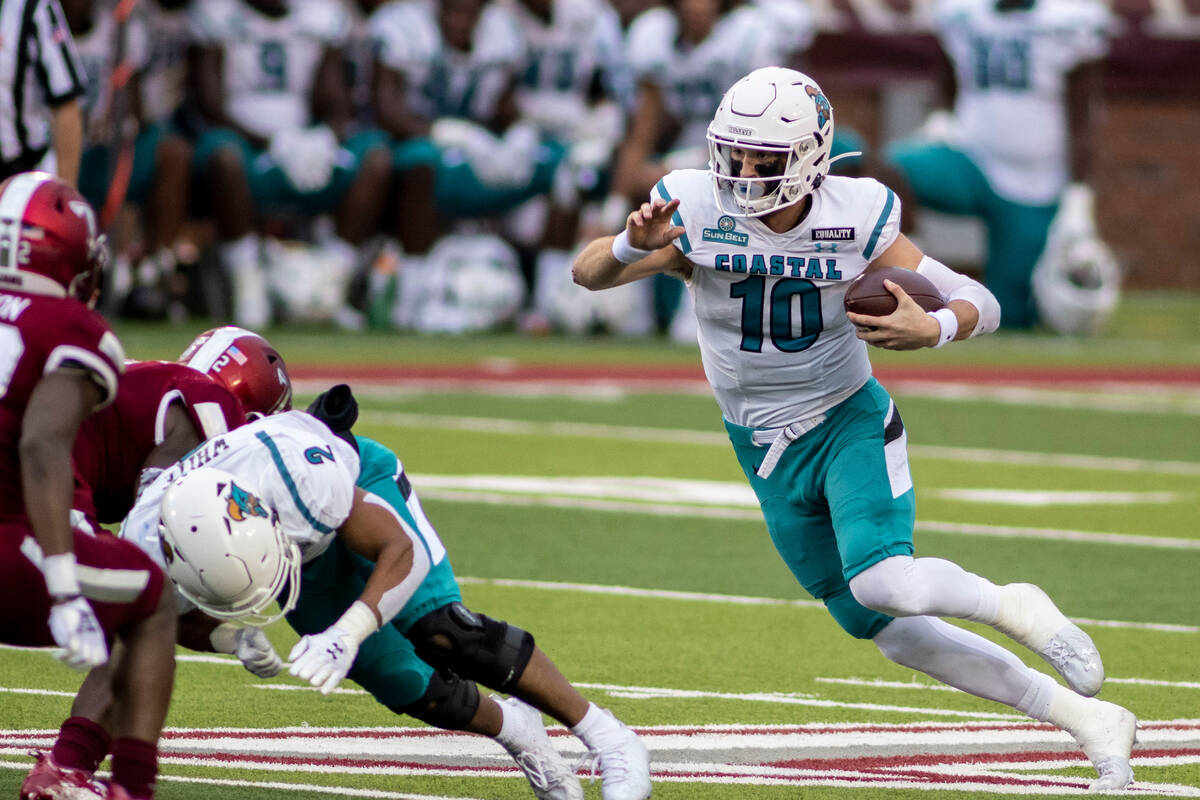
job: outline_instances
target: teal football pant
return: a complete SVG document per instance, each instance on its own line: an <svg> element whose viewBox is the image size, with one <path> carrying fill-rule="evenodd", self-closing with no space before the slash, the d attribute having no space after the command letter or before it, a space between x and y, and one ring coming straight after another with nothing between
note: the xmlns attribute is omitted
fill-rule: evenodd
<svg viewBox="0 0 1200 800"><path fill-rule="evenodd" d="M860 390L827 413L825 421L790 444L766 480L756 473L770 445L754 443L754 429L725 422L736 456L758 498L774 546L796 578L811 595L823 601L835 620L856 638L871 639L893 619L856 602L847 581L874 564L893 555L912 555L915 497L908 471L903 425L885 389L872 377Z"/></svg>

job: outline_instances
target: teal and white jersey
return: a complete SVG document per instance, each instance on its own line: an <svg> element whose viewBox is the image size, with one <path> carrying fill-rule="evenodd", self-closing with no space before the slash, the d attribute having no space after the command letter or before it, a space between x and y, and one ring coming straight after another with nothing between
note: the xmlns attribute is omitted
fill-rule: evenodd
<svg viewBox="0 0 1200 800"><path fill-rule="evenodd" d="M954 65L958 88L955 112L962 131L962 146L983 171L997 194L1017 202L1038 205L1053 203L1068 180L1068 128L1065 95L1067 74L1079 64L1102 58L1107 51L1111 17L1101 0L1037 0L1029 10L997 12L994 0L940 0L935 11L935 26L944 49Z"/></svg>
<svg viewBox="0 0 1200 800"><path fill-rule="evenodd" d="M586 112L593 81L598 74L608 94L614 97L628 93L628 80L622 77L625 73L623 33L615 10L605 0L552 0L551 18L547 21L530 11L521 0L499 0L519 24L525 49L525 56L517 97L521 114L561 141L571 141Z"/></svg>
<svg viewBox="0 0 1200 800"><path fill-rule="evenodd" d="M740 426L760 428L780 427L824 412L857 391L872 374L865 343L857 338L842 306L846 286L899 237L900 203L892 191L874 179L829 176L813 194L813 204L807 216L793 230L777 235L758 219L724 215L716 203L708 170L681 170L667 174L651 192L651 198L681 200L673 221L687 230L674 244L694 264L688 287L694 301L703 366L725 419Z"/></svg>
<svg viewBox="0 0 1200 800"><path fill-rule="evenodd" d="M72 34L80 60L85 70L84 83L85 92L80 101L84 117L86 139L89 145L102 143L101 137L109 134L100 127L107 119L112 105L113 95L110 77L117 64L117 27L112 15L106 8L100 7L93 12L93 27L85 32ZM136 74L148 65L150 45L144 14L136 12L130 16L126 31L126 58Z"/></svg>
<svg viewBox="0 0 1200 800"><path fill-rule="evenodd" d="M350 31L350 18L339 0L296 0L286 15L276 18L262 14L241 0L206 0L190 4L189 27L192 41L199 46L222 48L224 56L223 69L225 99L229 115L248 130L265 137L283 130L305 127L311 123L310 98L317 69L326 48L344 46Z"/></svg>
<svg viewBox="0 0 1200 800"><path fill-rule="evenodd" d="M172 482L193 470L204 466L225 470L244 480L264 502L278 512L284 533L299 546L305 564L325 551L350 513L360 466L359 456L351 446L331 432L323 423L302 411L291 411L266 417L210 439L174 465L164 470L138 497L120 532L161 562L157 528L162 497Z"/></svg>
<svg viewBox="0 0 1200 800"><path fill-rule="evenodd" d="M490 123L496 114L499 100L515 80L524 58L524 49L518 25L507 10L494 3L485 6L473 33L471 52L462 52L447 46L438 24L436 5L428 0L402 0L383 4L371 17L369 23L380 63L403 74L409 107L416 114L431 119L444 116L465 118L484 124Z"/></svg>
<svg viewBox="0 0 1200 800"><path fill-rule="evenodd" d="M781 31L787 28L774 22L763 6L742 6L722 16L702 43L691 45L680 42L678 18L672 8L656 7L643 12L629 26L626 48L636 81L652 83L660 90L666 111L683 127L671 149L705 145L707 129L725 91L753 69L782 63L786 52Z"/></svg>

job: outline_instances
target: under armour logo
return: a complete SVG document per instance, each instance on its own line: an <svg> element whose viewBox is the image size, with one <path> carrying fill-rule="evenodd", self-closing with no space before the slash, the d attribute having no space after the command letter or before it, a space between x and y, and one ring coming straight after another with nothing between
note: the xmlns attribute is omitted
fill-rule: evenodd
<svg viewBox="0 0 1200 800"><path fill-rule="evenodd" d="M330 644L327 650L327 654L332 660L337 661L345 654L345 648L339 643L335 642Z"/></svg>

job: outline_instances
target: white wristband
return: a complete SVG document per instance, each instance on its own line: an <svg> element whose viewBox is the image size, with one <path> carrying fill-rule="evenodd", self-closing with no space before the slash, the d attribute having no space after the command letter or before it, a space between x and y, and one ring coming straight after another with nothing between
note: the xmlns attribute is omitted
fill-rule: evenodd
<svg viewBox="0 0 1200 800"><path fill-rule="evenodd" d="M932 317L939 323L940 331L938 342L933 346L934 350L943 346L954 339L957 334L958 328L958 322L957 317L951 308L945 307L932 312L926 312Z"/></svg>
<svg viewBox="0 0 1200 800"><path fill-rule="evenodd" d="M79 596L81 592L77 577L76 560L74 553L65 553L44 557L41 567L48 593L53 598L67 598Z"/></svg>
<svg viewBox="0 0 1200 800"><path fill-rule="evenodd" d="M619 261L624 264L630 264L640 260L652 254L654 250L646 250L633 247L628 240L628 234L627 230L623 230L613 239L612 250L613 256Z"/></svg>
<svg viewBox="0 0 1200 800"><path fill-rule="evenodd" d="M334 625L351 636L359 645L379 628L379 620L374 611L363 601L358 600L344 613Z"/></svg>

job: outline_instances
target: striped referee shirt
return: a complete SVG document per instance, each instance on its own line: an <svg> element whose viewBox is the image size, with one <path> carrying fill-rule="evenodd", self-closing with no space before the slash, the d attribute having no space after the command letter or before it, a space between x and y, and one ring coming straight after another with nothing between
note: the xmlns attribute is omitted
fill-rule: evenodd
<svg viewBox="0 0 1200 800"><path fill-rule="evenodd" d="M73 42L58 0L0 0L0 177L33 168L46 153L51 143L51 109L83 94L85 87L85 73Z"/></svg>

